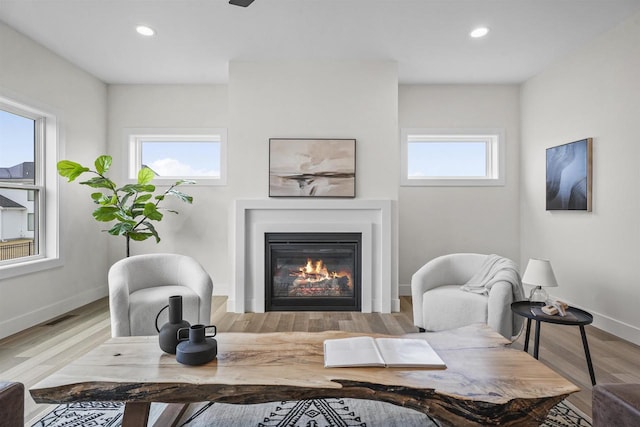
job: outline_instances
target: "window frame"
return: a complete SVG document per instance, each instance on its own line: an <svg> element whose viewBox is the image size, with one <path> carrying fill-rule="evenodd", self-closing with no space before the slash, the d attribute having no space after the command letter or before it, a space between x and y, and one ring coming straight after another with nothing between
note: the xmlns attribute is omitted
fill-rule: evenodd
<svg viewBox="0 0 640 427"><path fill-rule="evenodd" d="M441 129L419 128L402 128L401 133L401 186L505 186L505 144L504 129L493 128L489 129ZM408 162L409 142L419 142L419 140L438 142L467 142L471 140L485 142L487 147L485 153L487 172L486 176L470 177L466 176L458 177L445 177L441 176L414 178L408 177Z"/></svg>
<svg viewBox="0 0 640 427"><path fill-rule="evenodd" d="M154 142L185 142L212 141L220 144L220 177L195 176L155 177L153 181L155 185L168 186L173 184L178 180L183 179L196 181L196 185L213 186L223 186L227 184L227 128L170 129L160 128L146 128L144 129L126 129L126 140L128 157L126 174L127 180L134 182L137 178L138 172L142 164L142 143L147 141Z"/></svg>
<svg viewBox="0 0 640 427"><path fill-rule="evenodd" d="M29 256L0 261L0 279L15 277L61 266L63 262L61 248L62 247L59 217L59 187L56 164L58 159L58 154L62 149L62 140L58 115L50 107L42 107L36 102L21 99L12 94L6 94L0 91L0 109L35 120L34 163L34 183L12 183L4 181L0 184L1 188L7 188L23 190L34 190L34 206L36 233L34 233L34 243L38 248L38 254Z"/></svg>

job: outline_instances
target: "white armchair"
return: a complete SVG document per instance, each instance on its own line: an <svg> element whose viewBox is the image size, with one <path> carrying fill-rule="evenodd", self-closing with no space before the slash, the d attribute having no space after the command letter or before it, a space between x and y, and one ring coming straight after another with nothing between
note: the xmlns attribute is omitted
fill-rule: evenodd
<svg viewBox="0 0 640 427"><path fill-rule="evenodd" d="M183 318L192 324L210 324L212 291L213 287L211 278L197 261L187 256L176 254L147 254L128 257L113 264L108 274L111 326L112 336L136 336L157 334L155 327L156 314L168 303L169 296L181 295L183 299ZM168 321L166 309L158 321L160 327Z"/></svg>
<svg viewBox="0 0 640 427"><path fill-rule="evenodd" d="M518 334L522 325L522 319L512 313L510 306L512 302L522 298L522 285L518 274L512 274L513 281L500 280L493 283L487 295L463 291L460 287L468 282L483 266L489 255L469 253L457 253L438 257L428 262L413 275L411 283L414 325L428 331L437 331L456 328L475 323L484 323L508 339Z"/></svg>

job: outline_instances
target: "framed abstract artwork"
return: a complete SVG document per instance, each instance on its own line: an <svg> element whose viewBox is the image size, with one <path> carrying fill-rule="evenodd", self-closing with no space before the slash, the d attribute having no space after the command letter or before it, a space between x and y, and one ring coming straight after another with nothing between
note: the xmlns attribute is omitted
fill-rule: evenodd
<svg viewBox="0 0 640 427"><path fill-rule="evenodd" d="M330 197L355 198L355 176L356 158L355 139L344 139L270 138L269 143L269 197Z"/></svg>
<svg viewBox="0 0 640 427"><path fill-rule="evenodd" d="M546 210L575 210L592 212L592 138L581 140L546 149Z"/></svg>

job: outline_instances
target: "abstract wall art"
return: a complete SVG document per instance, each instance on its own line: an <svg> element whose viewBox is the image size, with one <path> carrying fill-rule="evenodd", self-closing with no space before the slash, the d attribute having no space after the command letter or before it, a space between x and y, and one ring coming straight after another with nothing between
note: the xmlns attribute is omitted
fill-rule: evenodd
<svg viewBox="0 0 640 427"><path fill-rule="evenodd" d="M309 139L271 138L269 142L269 197L355 197L355 174L356 160L355 139Z"/></svg>
<svg viewBox="0 0 640 427"><path fill-rule="evenodd" d="M588 138L546 149L546 210L565 210L592 211L592 138Z"/></svg>

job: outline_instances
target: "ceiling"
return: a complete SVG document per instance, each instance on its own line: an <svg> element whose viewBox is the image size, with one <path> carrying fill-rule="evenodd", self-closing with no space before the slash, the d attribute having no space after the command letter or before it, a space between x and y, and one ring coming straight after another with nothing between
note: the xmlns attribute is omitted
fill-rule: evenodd
<svg viewBox="0 0 640 427"><path fill-rule="evenodd" d="M247 8L229 5L227 0L0 0L0 20L106 82L123 84L224 83L228 77L228 62L235 60L392 60L397 62L400 83L519 83L533 76L559 58L576 49L640 11L640 0L256 0ZM135 32L135 26L142 23L150 26L158 32L153 38L144 38ZM473 39L467 34L478 25L488 26L491 31L484 39Z"/></svg>

